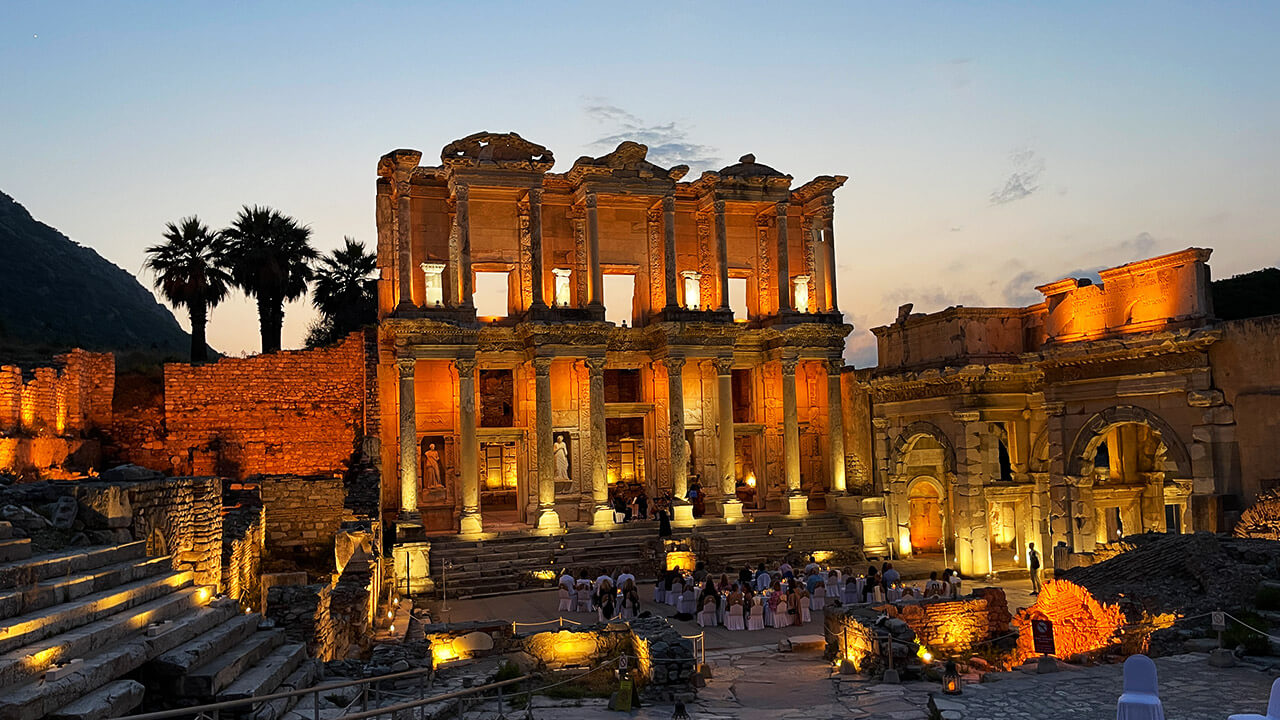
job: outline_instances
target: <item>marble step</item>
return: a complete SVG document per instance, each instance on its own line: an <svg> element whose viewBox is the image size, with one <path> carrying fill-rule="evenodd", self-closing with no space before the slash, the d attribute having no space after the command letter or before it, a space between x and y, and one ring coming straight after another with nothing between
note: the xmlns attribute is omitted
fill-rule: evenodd
<svg viewBox="0 0 1280 720"><path fill-rule="evenodd" d="M70 601L96 591L100 591L170 571L172 561L167 557L134 559L61 577L49 578L27 588L0 591L0 620Z"/></svg>
<svg viewBox="0 0 1280 720"><path fill-rule="evenodd" d="M274 692L284 692L312 687L320 676L322 671L322 666L320 662L313 659L306 659L301 662L300 666L285 679ZM252 714L244 713L238 716L250 720L281 720L297 703L301 696L282 698L262 704L255 709Z"/></svg>
<svg viewBox="0 0 1280 720"><path fill-rule="evenodd" d="M177 618L189 612L198 604L200 589L189 587L92 622L0 655L0 688L36 679L54 664L85 656L141 632L150 624Z"/></svg>
<svg viewBox="0 0 1280 720"><path fill-rule="evenodd" d="M186 674L181 680L181 695L203 701L212 702L215 696L234 682L237 678L285 642L283 631L258 631L228 651Z"/></svg>
<svg viewBox="0 0 1280 720"><path fill-rule="evenodd" d="M305 645L297 642L279 646L253 667L238 677L216 696L218 701L239 700L269 694L275 691L288 676L307 658Z"/></svg>
<svg viewBox="0 0 1280 720"><path fill-rule="evenodd" d="M145 690L142 684L134 680L118 680L107 684L56 711L48 715L48 720L104 720L129 714L141 704Z"/></svg>
<svg viewBox="0 0 1280 720"><path fill-rule="evenodd" d="M74 671L51 681L39 679L6 689L0 695L0 718L7 720L39 720L101 687L132 672L149 660L224 622L237 612L234 603L219 603L205 607L195 608L197 588L187 588L183 593L192 595L193 608L175 620L166 633L153 637L140 632L82 659Z"/></svg>
<svg viewBox="0 0 1280 720"><path fill-rule="evenodd" d="M0 540L0 562L8 562L25 560L30 558L32 553L30 539L26 538L11 538Z"/></svg>
<svg viewBox="0 0 1280 720"><path fill-rule="evenodd" d="M0 654L53 636L123 611L191 585L193 574L189 571L170 573L129 583L87 595L76 600L11 618L0 629Z"/></svg>
<svg viewBox="0 0 1280 720"><path fill-rule="evenodd" d="M256 632L261 618L259 614L238 615L210 632L202 635L160 656L147 665L148 676L179 677L188 673L191 669L207 664L215 658L227 652Z"/></svg>
<svg viewBox="0 0 1280 720"><path fill-rule="evenodd" d="M145 542L139 541L120 545L76 548L36 556L23 560L0 563L0 590L15 588L34 582L86 571L112 564L145 557Z"/></svg>

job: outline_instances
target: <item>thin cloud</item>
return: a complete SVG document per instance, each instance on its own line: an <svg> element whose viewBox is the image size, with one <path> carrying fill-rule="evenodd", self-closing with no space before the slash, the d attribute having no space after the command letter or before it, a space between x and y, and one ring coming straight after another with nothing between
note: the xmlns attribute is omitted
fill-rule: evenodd
<svg viewBox="0 0 1280 720"><path fill-rule="evenodd" d="M717 168L723 164L714 147L690 142L688 138L688 130L674 121L662 124L651 124L622 108L594 98L582 109L589 119L606 128L607 134L590 143L589 147L604 152L612 151L622 141L629 140L645 144L649 149L647 157L653 163L666 167L682 164L688 165L694 173Z"/></svg>
<svg viewBox="0 0 1280 720"><path fill-rule="evenodd" d="M991 205L1003 205L1027 198L1040 189L1040 179L1045 169L1045 162L1031 149L1014 150L1010 157L1014 168L1002 187L990 193L989 200Z"/></svg>

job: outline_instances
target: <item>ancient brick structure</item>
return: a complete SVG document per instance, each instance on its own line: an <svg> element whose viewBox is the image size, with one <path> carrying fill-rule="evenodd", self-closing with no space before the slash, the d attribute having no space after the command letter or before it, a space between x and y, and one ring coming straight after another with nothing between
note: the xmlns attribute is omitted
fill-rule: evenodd
<svg viewBox="0 0 1280 720"><path fill-rule="evenodd" d="M1019 612L1011 624L1018 630L1018 654L1015 664L1034 654L1031 619L1047 619L1052 621L1056 656L1064 658L1097 651L1119 642L1126 618L1118 606L1099 603L1087 589L1067 581L1053 581L1045 583L1033 606Z"/></svg>
<svg viewBox="0 0 1280 720"><path fill-rule="evenodd" d="M283 352L246 358L228 358L207 365L166 364L164 389L166 445L174 473L207 473L241 478L258 473L341 474L364 437L365 391L364 334L356 333L331 348Z"/></svg>
<svg viewBox="0 0 1280 720"><path fill-rule="evenodd" d="M1009 629L1011 617L1003 590L996 588L979 588L969 596L961 599L939 599L920 602L887 604L878 608L890 616L903 620L917 636L919 642L940 656L961 656L987 640L1005 634Z"/></svg>
<svg viewBox="0 0 1280 720"><path fill-rule="evenodd" d="M837 304L832 212L842 176L822 176L794 189L791 177L745 155L738 164L683 182L687 167L662 168L647 160L645 146L627 141L606 156L579 158L565 173L551 173L552 152L513 134L478 133L445 146L439 165L420 165L422 152L396 149L378 165L377 203L380 327L378 374L383 477L385 506L432 529L480 532L485 517L551 529L568 520L610 526L609 492L619 484L675 496L677 521L692 517L683 496L692 483L700 484L711 513L734 518L745 504L803 516L810 504L845 492L840 376L845 325Z"/></svg>
<svg viewBox="0 0 1280 720"><path fill-rule="evenodd" d="M227 509L223 519L222 546L222 561L223 591L227 596L235 599L248 608L259 609L260 590L259 579L262 572L262 558L265 546L265 522L263 506L249 505Z"/></svg>
<svg viewBox="0 0 1280 720"><path fill-rule="evenodd" d="M98 441L90 436L110 428L112 420L112 401L115 371L114 357L110 354L74 350L54 358L55 366L38 368L25 375L20 367L0 365L0 472L26 476L71 476L97 466L100 458Z"/></svg>

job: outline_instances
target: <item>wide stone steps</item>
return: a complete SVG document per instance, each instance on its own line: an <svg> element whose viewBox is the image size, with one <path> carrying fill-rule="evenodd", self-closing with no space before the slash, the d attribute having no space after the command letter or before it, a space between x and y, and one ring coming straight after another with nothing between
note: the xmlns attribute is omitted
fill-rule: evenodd
<svg viewBox="0 0 1280 720"><path fill-rule="evenodd" d="M118 680L105 685L49 715L47 720L100 720L130 714L141 704L144 696L144 685L134 680Z"/></svg>
<svg viewBox="0 0 1280 720"><path fill-rule="evenodd" d="M252 668L238 677L216 696L218 701L240 700L270 694L307 658L305 645L298 643L290 643L279 646Z"/></svg>
<svg viewBox="0 0 1280 720"><path fill-rule="evenodd" d="M19 561L30 558L32 553L29 538L10 538L0 540L0 562Z"/></svg>
<svg viewBox="0 0 1280 720"><path fill-rule="evenodd" d="M284 643L284 631L263 631L255 633L228 651L186 674L180 681L181 695L197 702L213 702L218 694L229 686L250 668L256 665Z"/></svg>
<svg viewBox="0 0 1280 720"><path fill-rule="evenodd" d="M0 691L10 685L37 679L49 668L75 658L82 658L100 649L120 642L140 633L150 625L178 618L192 611L197 605L202 591L197 588L185 588L180 591L168 594L118 613L10 651L0 655Z"/></svg>
<svg viewBox="0 0 1280 720"><path fill-rule="evenodd" d="M0 654L29 644L43 640L169 594L191 585L193 575L190 571L170 573L125 584L109 589L89 594L76 600L8 619L0 628Z"/></svg>
<svg viewBox="0 0 1280 720"><path fill-rule="evenodd" d="M260 614L254 613L238 616L212 630L158 657L147 665L146 673L149 680L160 678L180 678L195 668L206 664L221 655L228 652L255 633L261 620Z"/></svg>
<svg viewBox="0 0 1280 720"><path fill-rule="evenodd" d="M145 558L145 542L139 541L120 545L78 548L40 555L32 558L0 563L0 590L18 589L52 578L61 577L127 561Z"/></svg>
<svg viewBox="0 0 1280 720"><path fill-rule="evenodd" d="M0 591L0 620L74 600L94 592L106 590L120 585L154 576L170 571L172 563L168 557L134 559L65 576L51 578L34 584L26 588Z"/></svg>
<svg viewBox="0 0 1280 720"><path fill-rule="evenodd" d="M190 604L187 612L175 618L157 635L138 632L97 651L84 656L57 677L32 680L0 691L0 718L7 720L37 720L44 718L134 671L147 661L213 628L235 615L237 609L233 603L224 602L200 608L203 588L184 588L173 594L187 597Z"/></svg>

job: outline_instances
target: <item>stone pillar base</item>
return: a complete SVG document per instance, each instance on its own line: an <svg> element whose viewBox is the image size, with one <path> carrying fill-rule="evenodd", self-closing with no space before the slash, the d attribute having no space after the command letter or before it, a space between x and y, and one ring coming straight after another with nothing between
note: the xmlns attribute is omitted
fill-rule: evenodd
<svg viewBox="0 0 1280 720"><path fill-rule="evenodd" d="M561 526L560 519L554 507L541 510L537 523L537 529L542 530L559 530Z"/></svg>
<svg viewBox="0 0 1280 720"><path fill-rule="evenodd" d="M786 510L784 514L791 517L803 517L808 515L808 497L804 495L799 494L786 497Z"/></svg>
<svg viewBox="0 0 1280 720"><path fill-rule="evenodd" d="M464 510L460 520L460 534L466 535L483 533L483 527L481 517L479 511L473 511L469 512Z"/></svg>
<svg viewBox="0 0 1280 720"><path fill-rule="evenodd" d="M614 511L612 507L605 505L595 506L592 522L592 526L596 528L609 528L615 526L614 517Z"/></svg>
<svg viewBox="0 0 1280 720"><path fill-rule="evenodd" d="M742 502L736 499L726 500L722 505L722 516L724 520L731 522L743 519L743 506Z"/></svg>
<svg viewBox="0 0 1280 720"><path fill-rule="evenodd" d="M677 524L690 525L694 523L693 511L693 507L692 503L683 502L673 505L673 522Z"/></svg>

